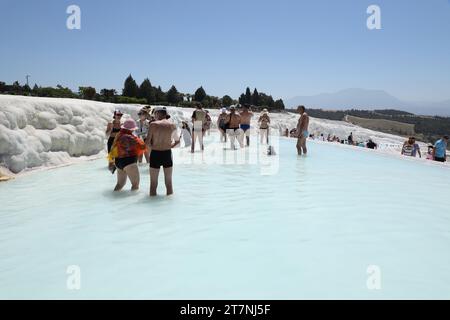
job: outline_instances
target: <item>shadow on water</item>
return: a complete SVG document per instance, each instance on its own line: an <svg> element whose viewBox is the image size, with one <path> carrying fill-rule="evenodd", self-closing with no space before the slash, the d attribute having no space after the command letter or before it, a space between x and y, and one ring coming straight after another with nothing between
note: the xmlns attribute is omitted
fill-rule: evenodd
<svg viewBox="0 0 450 320"><path fill-rule="evenodd" d="M141 191L133 191L125 189L121 191L116 192L111 189L109 190L104 190L102 193L102 194L105 198L114 199L123 199L127 198L136 197L140 195L141 193Z"/></svg>
<svg viewBox="0 0 450 320"><path fill-rule="evenodd" d="M136 204L142 203L143 204L162 203L160 204L167 203L172 203L175 199L176 195L167 196L164 194L159 194L153 197L149 197L148 190L143 190L133 191L126 189L116 192L112 190L109 189L102 191L103 197L110 199L117 200L133 198L136 198Z"/></svg>
<svg viewBox="0 0 450 320"><path fill-rule="evenodd" d="M145 204L152 205L156 204L160 205L172 203L175 201L175 195L167 196L164 194L159 194L155 196L150 197L147 191L146 193L141 193L141 197L138 199L137 203L140 204Z"/></svg>
<svg viewBox="0 0 450 320"><path fill-rule="evenodd" d="M138 166L139 170L142 176L143 173L148 174L149 174L149 170L148 168L149 164L145 163L139 163ZM110 172L108 167L108 163L105 162L105 165L99 165L95 167L95 170L98 171L106 172ZM115 176L115 173L114 174Z"/></svg>

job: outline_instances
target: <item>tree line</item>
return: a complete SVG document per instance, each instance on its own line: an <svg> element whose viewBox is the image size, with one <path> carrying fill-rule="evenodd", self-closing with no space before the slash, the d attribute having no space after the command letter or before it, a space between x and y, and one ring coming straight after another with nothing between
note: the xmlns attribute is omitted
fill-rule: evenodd
<svg viewBox="0 0 450 320"><path fill-rule="evenodd" d="M214 108L227 107L238 103L251 105L258 109L266 108L270 110L283 110L285 107L282 99L274 101L271 95L259 93L255 87L253 94L251 93L249 88L236 100L229 95L225 95L221 98L207 94L204 88L200 87L192 94L179 92L173 84L168 91L162 90L161 86L153 86L149 78L144 79L139 86L131 74L125 79L121 95L114 89L103 88L98 92L93 86L84 86L78 88L78 92L74 92L70 89L59 84L55 87L42 87L35 84L32 89L26 84L22 86L17 80L9 86L4 82L0 82L0 94L24 95L42 97L67 98L74 98L97 101L115 103L149 104L152 105L170 105L184 107L195 107L199 102L206 108Z"/></svg>
<svg viewBox="0 0 450 320"><path fill-rule="evenodd" d="M264 107L270 110L276 109L279 110L284 110L285 108L284 103L282 99L274 100L271 95L268 95L264 93L259 93L257 89L255 88L252 94L249 87L247 87L245 93L242 93L239 98L239 103L243 105L245 104L254 106L259 107Z"/></svg>

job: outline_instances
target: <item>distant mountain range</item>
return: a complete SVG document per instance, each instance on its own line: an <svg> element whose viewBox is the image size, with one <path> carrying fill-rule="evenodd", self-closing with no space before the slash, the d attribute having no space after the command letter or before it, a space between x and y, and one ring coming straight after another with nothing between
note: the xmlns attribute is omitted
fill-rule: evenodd
<svg viewBox="0 0 450 320"><path fill-rule="evenodd" d="M286 108L293 108L299 105L304 105L311 108L319 108L333 110L360 109L368 110L383 109L393 109L405 111L421 115L427 115L450 116L450 100L439 102L415 102L403 101L382 90L371 90L355 88L351 88L332 93L325 93L309 96L297 96L285 101Z"/></svg>

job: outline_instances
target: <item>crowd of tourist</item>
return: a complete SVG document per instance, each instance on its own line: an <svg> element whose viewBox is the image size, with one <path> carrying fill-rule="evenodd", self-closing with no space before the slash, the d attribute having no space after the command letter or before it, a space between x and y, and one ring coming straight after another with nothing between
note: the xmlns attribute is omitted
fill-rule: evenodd
<svg viewBox="0 0 450 320"><path fill-rule="evenodd" d="M139 171L137 165L145 159L150 167L150 195L155 196L158 183L158 177L162 166L168 196L173 193L172 180L172 149L183 141L184 146L194 153L197 145L200 152L204 150L204 136L210 134L211 125L213 121L208 111L198 104L192 114L191 121L182 121L179 135L177 125L170 120L170 116L165 107L158 107L152 108L148 106L141 109L136 120L130 119L122 122L123 113L119 111L114 112L113 119L106 127L109 168L112 173L117 172L117 183L114 190L119 191L124 187L128 178L131 182L132 190L139 190ZM230 151L250 146L250 135L251 121L254 116L249 105L237 106L232 105L228 108L222 108L217 118L217 126L221 142L225 143L230 142ZM357 140L352 131L345 140L335 135L320 133L316 135L309 132L309 117L304 106L299 106L297 110L300 115L296 128L291 130L287 129L283 134L288 137L297 138L296 148L299 156L307 154L307 139L331 142L350 145L372 149L378 149L378 144L371 139L364 141ZM269 155L274 155L273 148L269 145L270 139L270 125L271 121L268 110L264 109L259 116L257 123L260 137L260 144L268 144ZM448 136L444 136L428 148L426 159L442 162L446 162L446 153L448 142ZM401 149L401 155L412 157L423 156L415 137L410 137L404 143Z"/></svg>
<svg viewBox="0 0 450 320"><path fill-rule="evenodd" d="M365 147L371 149L378 149L378 144L371 139L364 141L358 141L354 140L353 132L345 139L342 139L335 135L321 133L317 134L311 133L308 137L309 139L319 141L327 142L331 142L361 147ZM284 135L288 137L298 138L298 132L297 128L295 128L290 130L286 128Z"/></svg>
<svg viewBox="0 0 450 320"><path fill-rule="evenodd" d="M209 134L213 122L208 110L203 109L202 104L197 104L196 109L192 112L191 121L181 121L180 136L176 125L170 120L170 116L165 107L154 107L147 106L138 111L138 120L128 119L122 123L123 113L118 110L114 112L112 121L108 124L105 132L108 138L107 145L110 172L117 173L117 183L114 189L116 191L122 190L128 178L131 182L133 190L139 190L139 171L137 165L145 160L150 166L150 196L156 195L159 172L162 166L164 173L167 195L173 194L172 179L172 149L183 141L184 147L188 147L193 154L197 148L204 151L204 137ZM232 105L228 108L222 108L217 120L217 126L220 136L220 141L224 143L230 142L230 149L234 150L250 146L250 124L254 114L251 110L249 105L237 106ZM270 128L270 118L268 110L264 108L258 119L258 124L261 144L269 144Z"/></svg>
<svg viewBox="0 0 450 320"><path fill-rule="evenodd" d="M371 139L364 141L356 141L352 131L346 139L342 139L335 135L319 133L318 135L310 134L309 138L313 140L338 143L343 144L350 145L372 149L377 149L379 145ZM446 152L449 138L446 134L433 145L428 145L427 150L426 159L441 162L447 162L447 157ZM417 157L422 158L422 152L420 146L416 141L416 137L409 137L403 144L400 151L401 155L411 157ZM298 137L296 128L290 130L286 129L284 136L296 138Z"/></svg>

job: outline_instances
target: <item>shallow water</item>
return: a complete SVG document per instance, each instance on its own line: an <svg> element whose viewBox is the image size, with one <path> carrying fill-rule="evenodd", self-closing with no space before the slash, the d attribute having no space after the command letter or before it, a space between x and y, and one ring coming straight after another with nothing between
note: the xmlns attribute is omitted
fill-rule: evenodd
<svg viewBox="0 0 450 320"><path fill-rule="evenodd" d="M447 200L450 175L449 168L328 144L310 143L310 154L305 158L296 156L295 141L281 138L277 157L263 157L263 150L253 150L247 154L237 151L223 150L221 145L210 143L205 152L192 155L179 149L174 152L175 167L174 178L175 195L171 197L161 195L153 199L148 198L149 176L146 165L140 167L142 175L141 192L112 193L115 179L105 168L105 159L33 174L0 185L0 298L56 298L71 299L94 298L205 299L233 299L370 298L450 298L450 213ZM67 271L69 265L78 265L81 271L81 290L67 290ZM372 265L379 266L381 290L369 290L367 268ZM163 194L165 190L161 179L158 193Z"/></svg>

